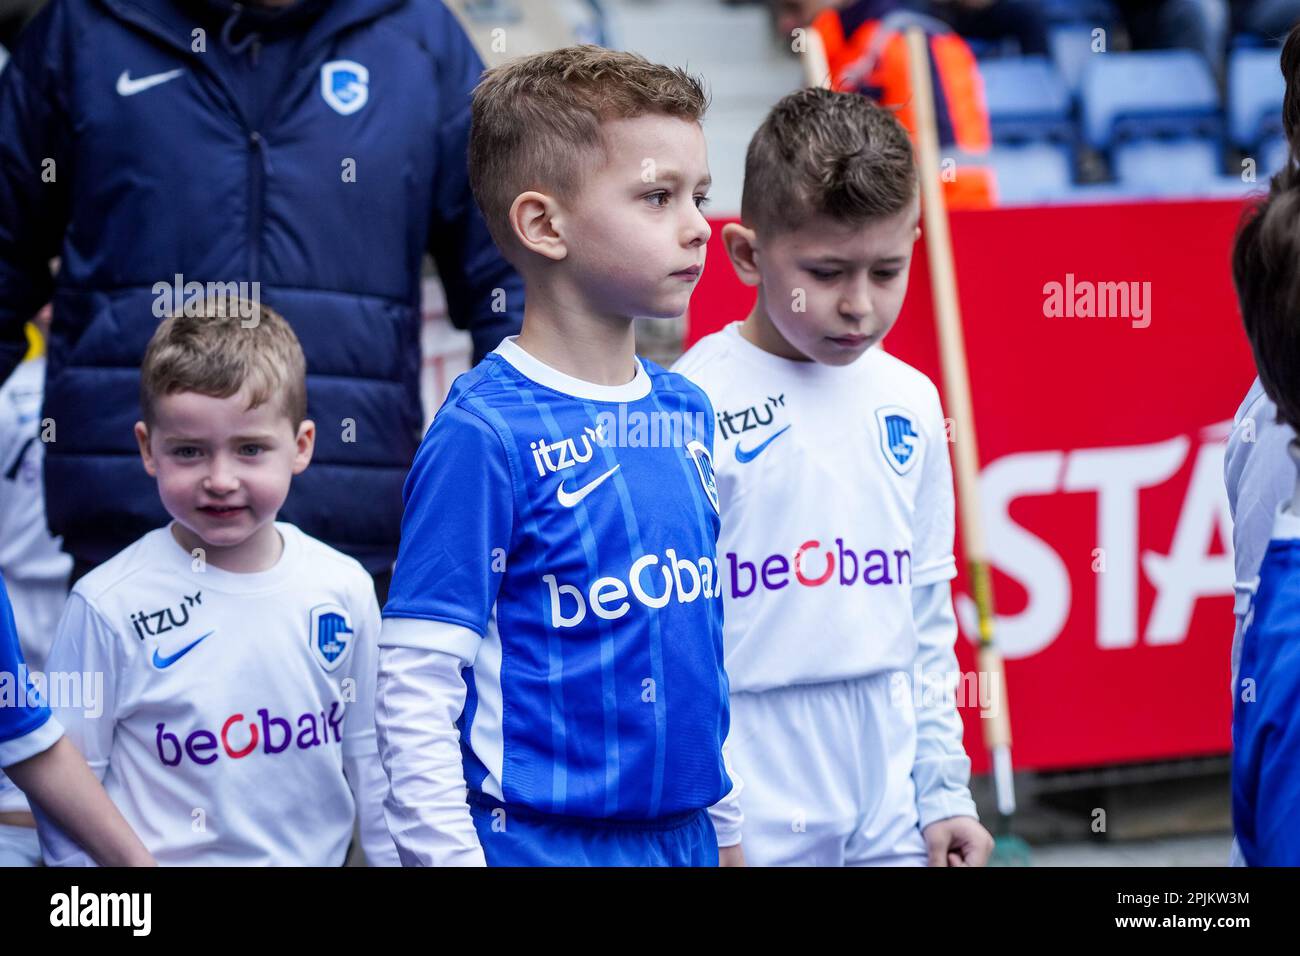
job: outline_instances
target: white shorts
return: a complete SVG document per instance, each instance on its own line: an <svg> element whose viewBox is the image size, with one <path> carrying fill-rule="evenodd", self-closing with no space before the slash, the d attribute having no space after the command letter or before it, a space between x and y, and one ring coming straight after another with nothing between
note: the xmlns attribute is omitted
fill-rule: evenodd
<svg viewBox="0 0 1300 956"><path fill-rule="evenodd" d="M891 695L892 671L851 681L781 688L757 693L733 692L728 750L730 764L744 784L740 799L744 816L742 845L748 865L865 866L926 865L928 855L920 829L912 773L916 747L915 717L910 694Z"/></svg>

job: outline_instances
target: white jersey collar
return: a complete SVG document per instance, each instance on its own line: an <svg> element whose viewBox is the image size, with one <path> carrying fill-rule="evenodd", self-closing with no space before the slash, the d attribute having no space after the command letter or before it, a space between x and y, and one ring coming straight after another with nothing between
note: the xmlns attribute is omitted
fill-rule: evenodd
<svg viewBox="0 0 1300 956"><path fill-rule="evenodd" d="M794 360L770 353L751 342L740 333L744 321L738 320L726 326L722 331L738 354L751 364L777 375L795 378L803 383L815 386L841 384L866 371L870 365L876 346L869 350L848 366L830 366L811 360Z"/></svg>
<svg viewBox="0 0 1300 956"><path fill-rule="evenodd" d="M188 551L176 540L171 529L174 521L158 530L165 540L160 543L168 561L179 571L189 573L202 573L206 585L221 592L250 594L274 590L284 585L292 575L299 561L299 553L301 549L300 532L294 525L278 521L274 522L283 542L283 550L275 565L263 571L246 573L228 571L203 561L200 572L199 556Z"/></svg>
<svg viewBox="0 0 1300 956"><path fill-rule="evenodd" d="M634 378L626 384L613 386L600 385L571 376L544 363L520 347L515 340L518 336L511 336L504 339L494 352L506 361L518 372L536 383L575 398L607 402L633 402L646 397L651 391L650 378L638 356Z"/></svg>

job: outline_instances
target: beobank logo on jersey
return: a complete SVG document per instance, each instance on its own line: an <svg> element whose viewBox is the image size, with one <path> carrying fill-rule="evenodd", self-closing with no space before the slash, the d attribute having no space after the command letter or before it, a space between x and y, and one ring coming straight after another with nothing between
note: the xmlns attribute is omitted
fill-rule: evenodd
<svg viewBox="0 0 1300 956"><path fill-rule="evenodd" d="M845 587L864 584L869 586L910 584L912 577L912 556L909 549L869 549L860 553L845 546L843 538L836 538L833 543L824 544L820 539L808 539L797 547L788 559L784 553L771 554L761 560L745 561L732 551L726 554L731 599L749 598L760 586L767 591L780 591L793 583L812 589L833 583Z"/></svg>
<svg viewBox="0 0 1300 956"><path fill-rule="evenodd" d="M721 584L717 580L716 562L710 557L680 558L674 549L668 548L662 557L652 554L642 556L632 563L626 576L597 578L585 591L576 585L560 583L554 574L542 575L548 591L551 626L557 629L576 627L585 620L589 612L604 620L617 620L630 612L632 599L650 609L661 609L671 601L686 604L702 599L717 599L721 594Z"/></svg>
<svg viewBox="0 0 1300 956"><path fill-rule="evenodd" d="M171 732L164 721L157 724L156 746L160 761L166 766L177 767L187 758L197 764L209 765L224 757L233 760L245 759L256 752L269 755L279 754L291 749L305 750L324 745L341 743L345 710L340 701L333 701L328 712L308 712L294 718L272 716L266 708L257 710L255 716L246 719L244 713L231 714L222 724L219 731L200 728L191 731L182 738L183 731Z"/></svg>

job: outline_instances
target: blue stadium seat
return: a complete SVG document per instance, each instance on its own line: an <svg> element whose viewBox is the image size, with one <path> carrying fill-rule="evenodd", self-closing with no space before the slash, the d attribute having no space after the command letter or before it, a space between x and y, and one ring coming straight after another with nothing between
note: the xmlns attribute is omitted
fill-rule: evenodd
<svg viewBox="0 0 1300 956"><path fill-rule="evenodd" d="M1112 167L1117 181L1124 186L1148 191L1152 196L1181 195L1198 195L1220 178L1220 154L1215 142L1203 139L1164 140L1144 139L1118 144L1114 149Z"/></svg>
<svg viewBox="0 0 1300 956"><path fill-rule="evenodd" d="M1052 140L1059 142L1074 142L1075 132L1070 113L1071 108L1070 97L1064 82L1051 62L1040 55L981 62L979 68L985 91L994 143Z"/></svg>
<svg viewBox="0 0 1300 956"><path fill-rule="evenodd" d="M1200 195L1212 198L1243 198L1259 196L1267 192L1267 181L1263 180L1251 183L1242 181L1241 176L1222 176L1205 186Z"/></svg>
<svg viewBox="0 0 1300 956"><path fill-rule="evenodd" d="M1115 142L1159 136L1198 137L1222 140L1223 124L1217 90L1208 65L1198 53L1188 50L1158 50L1137 52L1112 52L1093 56L1084 70L1081 92L1084 134L1088 143L1099 150L1109 150Z"/></svg>
<svg viewBox="0 0 1300 956"><path fill-rule="evenodd" d="M1253 151L1268 138L1282 131L1281 110L1286 84L1279 68L1280 52L1277 48L1261 49L1239 49L1232 52L1228 61L1227 102L1230 135L1233 144L1248 152Z"/></svg>
<svg viewBox="0 0 1300 956"><path fill-rule="evenodd" d="M1049 28L1048 41L1053 61L1072 98L1078 96L1084 70L1091 57L1099 55L1092 52L1092 31L1094 27L1084 24L1063 24Z"/></svg>
<svg viewBox="0 0 1300 956"><path fill-rule="evenodd" d="M1283 134L1277 134L1264 142L1258 150L1257 178L1264 182L1283 168L1288 156L1288 144Z"/></svg>
<svg viewBox="0 0 1300 956"><path fill-rule="evenodd" d="M1052 202L1069 192L1072 186L1072 154L1067 146L1042 142L1021 146L996 146L988 153L986 164L993 169L997 185L998 205L1010 205Z"/></svg>
<svg viewBox="0 0 1300 956"><path fill-rule="evenodd" d="M1280 40L1271 39L1262 35L1243 31L1231 35L1229 45L1232 50L1268 47L1278 47Z"/></svg>

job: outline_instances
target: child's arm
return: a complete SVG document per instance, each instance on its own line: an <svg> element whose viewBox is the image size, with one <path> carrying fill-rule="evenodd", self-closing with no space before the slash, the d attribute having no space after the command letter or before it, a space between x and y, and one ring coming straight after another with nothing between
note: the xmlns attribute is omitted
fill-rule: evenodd
<svg viewBox="0 0 1300 956"><path fill-rule="evenodd" d="M408 640L404 633L413 634L430 626L460 631L477 642L477 635L449 624L390 618L384 624L384 645L380 650L380 670L376 712L381 758L391 786L385 808L388 824L404 866L485 866L485 858L468 808L459 733L456 725L465 704L466 686L460 672L466 662L449 653L387 643Z"/></svg>
<svg viewBox="0 0 1300 956"><path fill-rule="evenodd" d="M911 601L919 646L913 673L923 681L916 694L917 750L912 776L916 789L920 824L927 846L931 865L984 865L992 849L992 838L978 822L977 810L969 791L970 762L963 745L963 725L953 697L960 675L954 648L957 631L949 583L945 580L914 588Z"/></svg>
<svg viewBox="0 0 1300 956"><path fill-rule="evenodd" d="M743 852L740 847L743 816L739 798L744 786L743 780L733 770L729 761L728 738L722 746L723 759L727 774L732 782L732 788L720 801L709 808L709 813L716 832L720 855L719 866L744 866Z"/></svg>
<svg viewBox="0 0 1300 956"><path fill-rule="evenodd" d="M45 701L36 697L45 692L30 675L24 679L27 702L0 713L0 764L9 778L29 797L34 810L63 826L80 846L75 846L64 837L70 855L81 855L82 846L100 865L151 865L152 858L113 804ZM0 579L0 673L23 674L23 657L8 598ZM102 703L93 681L89 694L83 686L81 701L74 702L97 710ZM46 675L61 673L66 651L52 657ZM59 708L76 720L77 712ZM60 692L70 684L59 681Z"/></svg>
<svg viewBox="0 0 1300 956"><path fill-rule="evenodd" d="M509 563L515 502L513 468L502 440L484 420L456 404L454 391L422 442L405 485L401 541L380 637L376 718L380 754L391 785L385 813L402 862L407 865L483 865L485 861L466 800L467 792L458 726L468 692L460 670L473 664L494 613L496 598Z"/></svg>
<svg viewBox="0 0 1300 956"><path fill-rule="evenodd" d="M114 652L119 637L79 592L75 590L69 595L47 663L47 675L63 675L62 685L81 687L80 700L51 700L51 710L65 730L69 740L84 757L92 775L102 781L109 765L115 726L116 684L122 665ZM41 806L33 806L45 861L49 866L92 865L91 857L60 829L57 817L43 813Z"/></svg>
<svg viewBox="0 0 1300 956"><path fill-rule="evenodd" d="M917 727L917 752L913 774L922 829L938 820L956 816L978 816L969 791L970 761L964 749L962 721L955 705L955 690L961 677L954 647L957 631L949 583L941 581L913 588L912 599L913 615L918 644L912 679L921 681L914 691Z"/></svg>
<svg viewBox="0 0 1300 956"><path fill-rule="evenodd" d="M914 579L911 602L917 646L912 675L917 729L916 757L912 773L921 828L924 833L932 866L961 862L982 866L992 848L992 839L978 823L977 811L969 790L970 761L964 750L962 721L956 707L955 692L961 676L955 650L958 629L953 609L950 582L956 572L953 554L955 511L952 474L941 407L935 392L927 431L929 443L917 496L914 535Z"/></svg>
<svg viewBox="0 0 1300 956"><path fill-rule="evenodd" d="M113 803L73 743L63 735L53 746L21 762L4 768L5 772L36 806L83 848L102 866L155 866L154 860Z"/></svg>
<svg viewBox="0 0 1300 956"><path fill-rule="evenodd" d="M384 816L383 804L388 791L388 782L379 756L375 730L375 688L377 668L377 647L380 619L378 604L369 576L361 581L365 590L357 604L364 609L357 616L351 676L355 683L355 696L347 706L344 728L343 768L355 801L362 848L368 865L373 867L401 865Z"/></svg>

